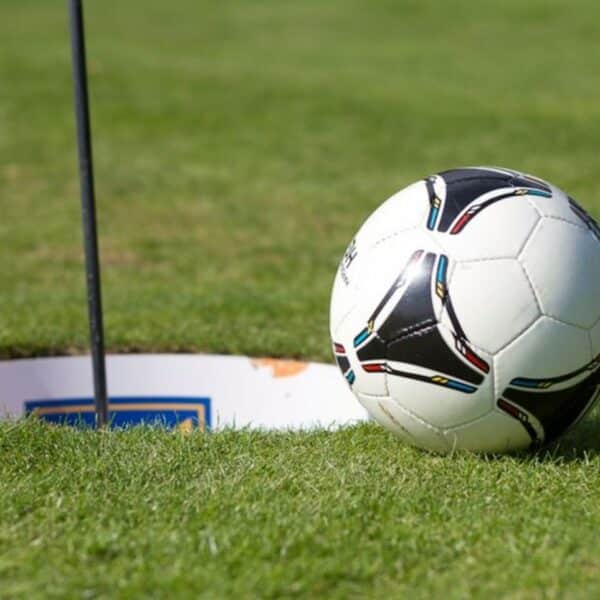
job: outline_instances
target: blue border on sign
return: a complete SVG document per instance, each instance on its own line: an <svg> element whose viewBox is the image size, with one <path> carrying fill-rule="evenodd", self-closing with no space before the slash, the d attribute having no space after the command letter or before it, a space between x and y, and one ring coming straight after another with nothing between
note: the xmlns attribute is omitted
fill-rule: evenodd
<svg viewBox="0 0 600 600"><path fill-rule="evenodd" d="M211 397L147 396L118 396L109 398L109 419L111 427L120 428L143 424L158 424L167 427L177 427L185 424L197 428L210 430L212 422ZM94 426L95 420L95 412L94 399L90 397L73 398L39 399L24 401L25 414L34 414L46 421L53 423Z"/></svg>

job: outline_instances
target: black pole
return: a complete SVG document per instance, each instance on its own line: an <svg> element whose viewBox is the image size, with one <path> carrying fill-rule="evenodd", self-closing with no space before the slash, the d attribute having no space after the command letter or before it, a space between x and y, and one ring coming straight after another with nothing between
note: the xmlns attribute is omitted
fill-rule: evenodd
<svg viewBox="0 0 600 600"><path fill-rule="evenodd" d="M85 256L88 304L96 415L97 426L105 426L108 421L108 408L101 295L100 272L98 250L91 138L83 17L82 0L69 0L75 107L77 130L81 195Z"/></svg>

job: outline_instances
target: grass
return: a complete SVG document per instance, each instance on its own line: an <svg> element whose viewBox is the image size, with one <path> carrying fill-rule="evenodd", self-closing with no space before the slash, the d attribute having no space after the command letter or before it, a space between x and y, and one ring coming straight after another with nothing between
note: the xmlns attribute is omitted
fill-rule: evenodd
<svg viewBox="0 0 600 600"><path fill-rule="evenodd" d="M464 164L501 164L536 173L564 187L594 214L600 217L600 180L597 176L597 150L600 137L600 85L595 77L600 61L594 26L600 9L593 1L566 4L560 0L453 2L451 11L434 2L303 1L205 2L182 0L175 2L86 2L99 216L108 343L111 350L161 350L264 354L330 360L327 323L329 294L336 263L360 222L390 193L429 173ZM3 0L0 10L0 81L0 234L3 256L0 335L0 357L82 352L87 342L67 26L64 4L38 0Z"/></svg>
<svg viewBox="0 0 600 600"><path fill-rule="evenodd" d="M497 164L533 172L562 186L600 218L600 184L597 155L600 132L600 52L596 32L600 6L590 0L567 3L557 0L456 2L336 0L228 2L108 0L86 4L107 338L110 351L203 351L330 360L327 320L329 292L337 260L362 219L395 190L429 173L464 164ZM156 430L102 433L45 427L34 421L0 425L0 597L293 597L600 597L600 422L598 412L551 452L513 457L433 456L411 449L370 424L338 432L271 433L231 432L183 437ZM88 346L65 3L36 0L3 0L0 6L0 239L2 246L0 305L0 357L79 353Z"/></svg>
<svg viewBox="0 0 600 600"><path fill-rule="evenodd" d="M549 453L485 459L462 453L449 458L428 455L407 446L372 424L334 432L321 431L297 433L226 432L185 436L149 429L104 433L48 427L34 421L0 426L0 597L111 597L268 598L297 597L592 598L600 596L600 485L600 419L590 420Z"/></svg>

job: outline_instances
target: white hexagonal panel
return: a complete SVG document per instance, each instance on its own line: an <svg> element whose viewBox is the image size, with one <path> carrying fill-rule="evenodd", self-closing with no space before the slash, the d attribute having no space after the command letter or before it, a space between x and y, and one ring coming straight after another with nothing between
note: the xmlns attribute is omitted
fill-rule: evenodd
<svg viewBox="0 0 600 600"><path fill-rule="evenodd" d="M543 218L528 242L520 258L532 282L541 305L542 312L559 320L589 329L600 317L600 244L588 229L572 225L561 220Z"/></svg>
<svg viewBox="0 0 600 600"><path fill-rule="evenodd" d="M588 331L542 316L531 327L494 357L494 367L496 398L500 396L513 379L522 378L546 380L562 376L576 371L586 366L592 360ZM567 380L562 384L557 384L553 389L572 386L590 374L585 372L572 379Z"/></svg>
<svg viewBox="0 0 600 600"><path fill-rule="evenodd" d="M425 183L420 181L402 190L391 197L372 213L349 243L340 261L334 282L330 310L330 327L333 336L338 325L354 306L360 284L364 282L365 272L369 272L373 266L371 253L375 245L384 245L389 241L394 241L405 236L406 231L424 222L428 211L429 203ZM410 246L412 240L409 238L404 242Z"/></svg>
<svg viewBox="0 0 600 600"><path fill-rule="evenodd" d="M483 417L473 422L446 431L445 435L450 445L456 449L466 449L485 452L504 452L508 450L525 449L531 444L531 438L519 421L503 413L493 410Z"/></svg>
<svg viewBox="0 0 600 600"><path fill-rule="evenodd" d="M394 432L408 442L439 452L448 452L451 448L441 431L404 408L392 399L388 398L373 399L363 396L359 396L360 401L374 418L387 429Z"/></svg>
<svg viewBox="0 0 600 600"><path fill-rule="evenodd" d="M331 337L335 339L337 330L353 308L356 302L358 290L357 282L358 278L351 282L345 280L342 275L340 266L335 276L331 298L329 319L330 333Z"/></svg>
<svg viewBox="0 0 600 600"><path fill-rule="evenodd" d="M429 209L429 201L425 181L421 180L412 184L396 193L380 205L368 218L363 224L356 235L357 242L364 247L369 247L381 240L412 228L424 226Z"/></svg>
<svg viewBox="0 0 600 600"><path fill-rule="evenodd" d="M370 416L386 429L402 438L403 440L415 445L418 441L413 438L402 422L397 419L388 409L388 404L391 400L389 398L372 396L358 393L357 397L360 402L368 412Z"/></svg>
<svg viewBox="0 0 600 600"><path fill-rule="evenodd" d="M476 262L463 262L456 265L449 286L450 297L458 319L467 337L474 346L490 354L494 354L513 340L537 319L540 313L528 280L518 261L514 259L501 259Z"/></svg>
<svg viewBox="0 0 600 600"><path fill-rule="evenodd" d="M541 217L532 205L528 203L526 196L513 196L496 202L483 210L467 224L463 230L457 235L436 233L439 242L447 251L450 257L457 260L474 260L496 258L514 258L518 256L528 237ZM498 195L502 190L494 190L489 196ZM483 202L486 196L477 200Z"/></svg>
<svg viewBox="0 0 600 600"><path fill-rule="evenodd" d="M533 206L535 206L540 215L550 217L569 222L575 225L585 226L569 205L569 200L567 195L560 189L550 184L552 191L552 197L548 198L531 196L529 200Z"/></svg>

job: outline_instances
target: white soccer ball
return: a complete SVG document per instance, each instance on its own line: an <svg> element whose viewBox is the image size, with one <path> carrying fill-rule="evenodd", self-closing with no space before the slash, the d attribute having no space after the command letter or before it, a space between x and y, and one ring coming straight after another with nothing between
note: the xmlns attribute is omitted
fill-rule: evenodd
<svg viewBox="0 0 600 600"><path fill-rule="evenodd" d="M444 453L458 447L476 451L502 452L549 443L578 421L600 396L600 228L575 201L553 185L532 176L501 168L476 167L445 171L415 183L392 196L367 219L346 250L336 274L331 301L330 328L336 361L359 401L379 423L415 445Z"/></svg>

